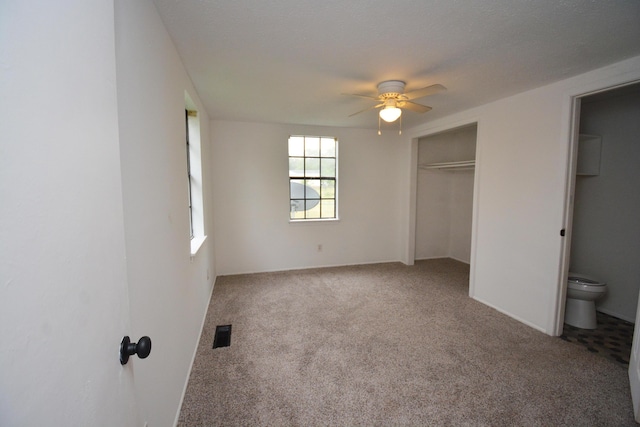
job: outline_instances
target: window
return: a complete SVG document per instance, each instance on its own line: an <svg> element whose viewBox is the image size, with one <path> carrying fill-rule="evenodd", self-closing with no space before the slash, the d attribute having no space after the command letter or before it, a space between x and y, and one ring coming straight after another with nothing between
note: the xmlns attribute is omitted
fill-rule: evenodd
<svg viewBox="0 0 640 427"><path fill-rule="evenodd" d="M191 169L191 154L189 136L189 111L185 109L186 144L187 173L188 199L189 216L190 232L190 236L192 240L194 236L193 227L193 214L192 187L193 185Z"/></svg>
<svg viewBox="0 0 640 427"><path fill-rule="evenodd" d="M290 202L290 220L308 220L337 219L337 164L338 158L337 139L333 137L305 136L291 136L288 141Z"/></svg>
<svg viewBox="0 0 640 427"><path fill-rule="evenodd" d="M191 255L195 255L206 239L204 224L204 215L202 167L200 121L197 109L195 105L187 93L185 91L185 130L186 152L186 181L188 198L187 202L188 206Z"/></svg>

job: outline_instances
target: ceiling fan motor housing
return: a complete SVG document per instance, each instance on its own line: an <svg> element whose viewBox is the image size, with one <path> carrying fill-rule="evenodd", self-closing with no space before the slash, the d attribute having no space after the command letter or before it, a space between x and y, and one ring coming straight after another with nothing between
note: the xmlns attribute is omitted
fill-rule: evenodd
<svg viewBox="0 0 640 427"><path fill-rule="evenodd" d="M404 93L405 82L397 80L391 80L382 82L377 86L378 90L379 97L384 99L389 98L397 98Z"/></svg>

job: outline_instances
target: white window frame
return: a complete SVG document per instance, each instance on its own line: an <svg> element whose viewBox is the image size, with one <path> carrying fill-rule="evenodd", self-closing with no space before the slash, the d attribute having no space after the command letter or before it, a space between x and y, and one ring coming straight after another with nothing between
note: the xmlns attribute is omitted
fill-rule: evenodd
<svg viewBox="0 0 640 427"><path fill-rule="evenodd" d="M185 91L185 136L187 140L187 152L186 161L189 197L188 204L190 227L190 253L192 257L196 255L198 251L206 239L204 220L203 183L202 174L200 122L197 108L195 104Z"/></svg>
<svg viewBox="0 0 640 427"><path fill-rule="evenodd" d="M302 176L292 176L290 164L288 164L289 184L289 222L295 223L338 221L339 219L338 186L339 186L338 168L339 147L338 138L331 136L301 135L290 135L287 143L289 149L289 141L293 138L311 138L330 139L334 140L335 146L335 156L322 156L321 152L316 156L307 156L306 151L302 156L298 155L292 156L288 148L288 158L289 162L293 158L302 158L305 165L308 158L318 158L320 166L322 163L322 159L333 159L335 162L335 171L334 176L307 176L305 170ZM334 215L331 217L292 218L292 207L295 200L307 200L306 195L302 198L298 197L293 198L292 189L292 180L305 180L309 179L318 180L334 180L334 193L333 198L329 197L322 197L321 190L317 200L322 210L322 200L328 200L332 199L334 203Z"/></svg>

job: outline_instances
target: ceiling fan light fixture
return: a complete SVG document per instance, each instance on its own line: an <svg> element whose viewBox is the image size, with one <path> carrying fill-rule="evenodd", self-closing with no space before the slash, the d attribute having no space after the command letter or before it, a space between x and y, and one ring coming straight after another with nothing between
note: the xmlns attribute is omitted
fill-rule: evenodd
<svg viewBox="0 0 640 427"><path fill-rule="evenodd" d="M378 133L381 134L380 126L382 120L388 123L392 123L399 119L400 120L399 131L401 135L402 119L402 108L417 113L425 113L431 110L431 107L417 103L413 100L438 93L447 89L439 84L434 84L415 90L409 92L405 92L405 82L398 80L389 80L378 83L378 95L374 96L361 94L342 94L366 98L377 103L370 107L350 115L349 117L368 111L380 108L378 119Z"/></svg>
<svg viewBox="0 0 640 427"><path fill-rule="evenodd" d="M379 115L383 120L390 123L396 121L401 115L402 111L401 109L396 107L397 106L385 106L384 108L380 110Z"/></svg>

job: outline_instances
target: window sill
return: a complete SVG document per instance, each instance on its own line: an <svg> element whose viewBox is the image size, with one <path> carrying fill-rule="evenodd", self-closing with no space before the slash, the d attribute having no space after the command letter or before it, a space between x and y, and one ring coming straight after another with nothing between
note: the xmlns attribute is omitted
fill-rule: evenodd
<svg viewBox="0 0 640 427"><path fill-rule="evenodd" d="M194 257L197 253L205 241L207 237L206 234L205 236L201 236L195 237L191 239L191 248L190 253L191 251L191 257Z"/></svg>
<svg viewBox="0 0 640 427"><path fill-rule="evenodd" d="M323 219L317 218L319 219L289 219L289 223L303 224L308 223L325 223L338 222L341 220L338 218L327 218Z"/></svg>

